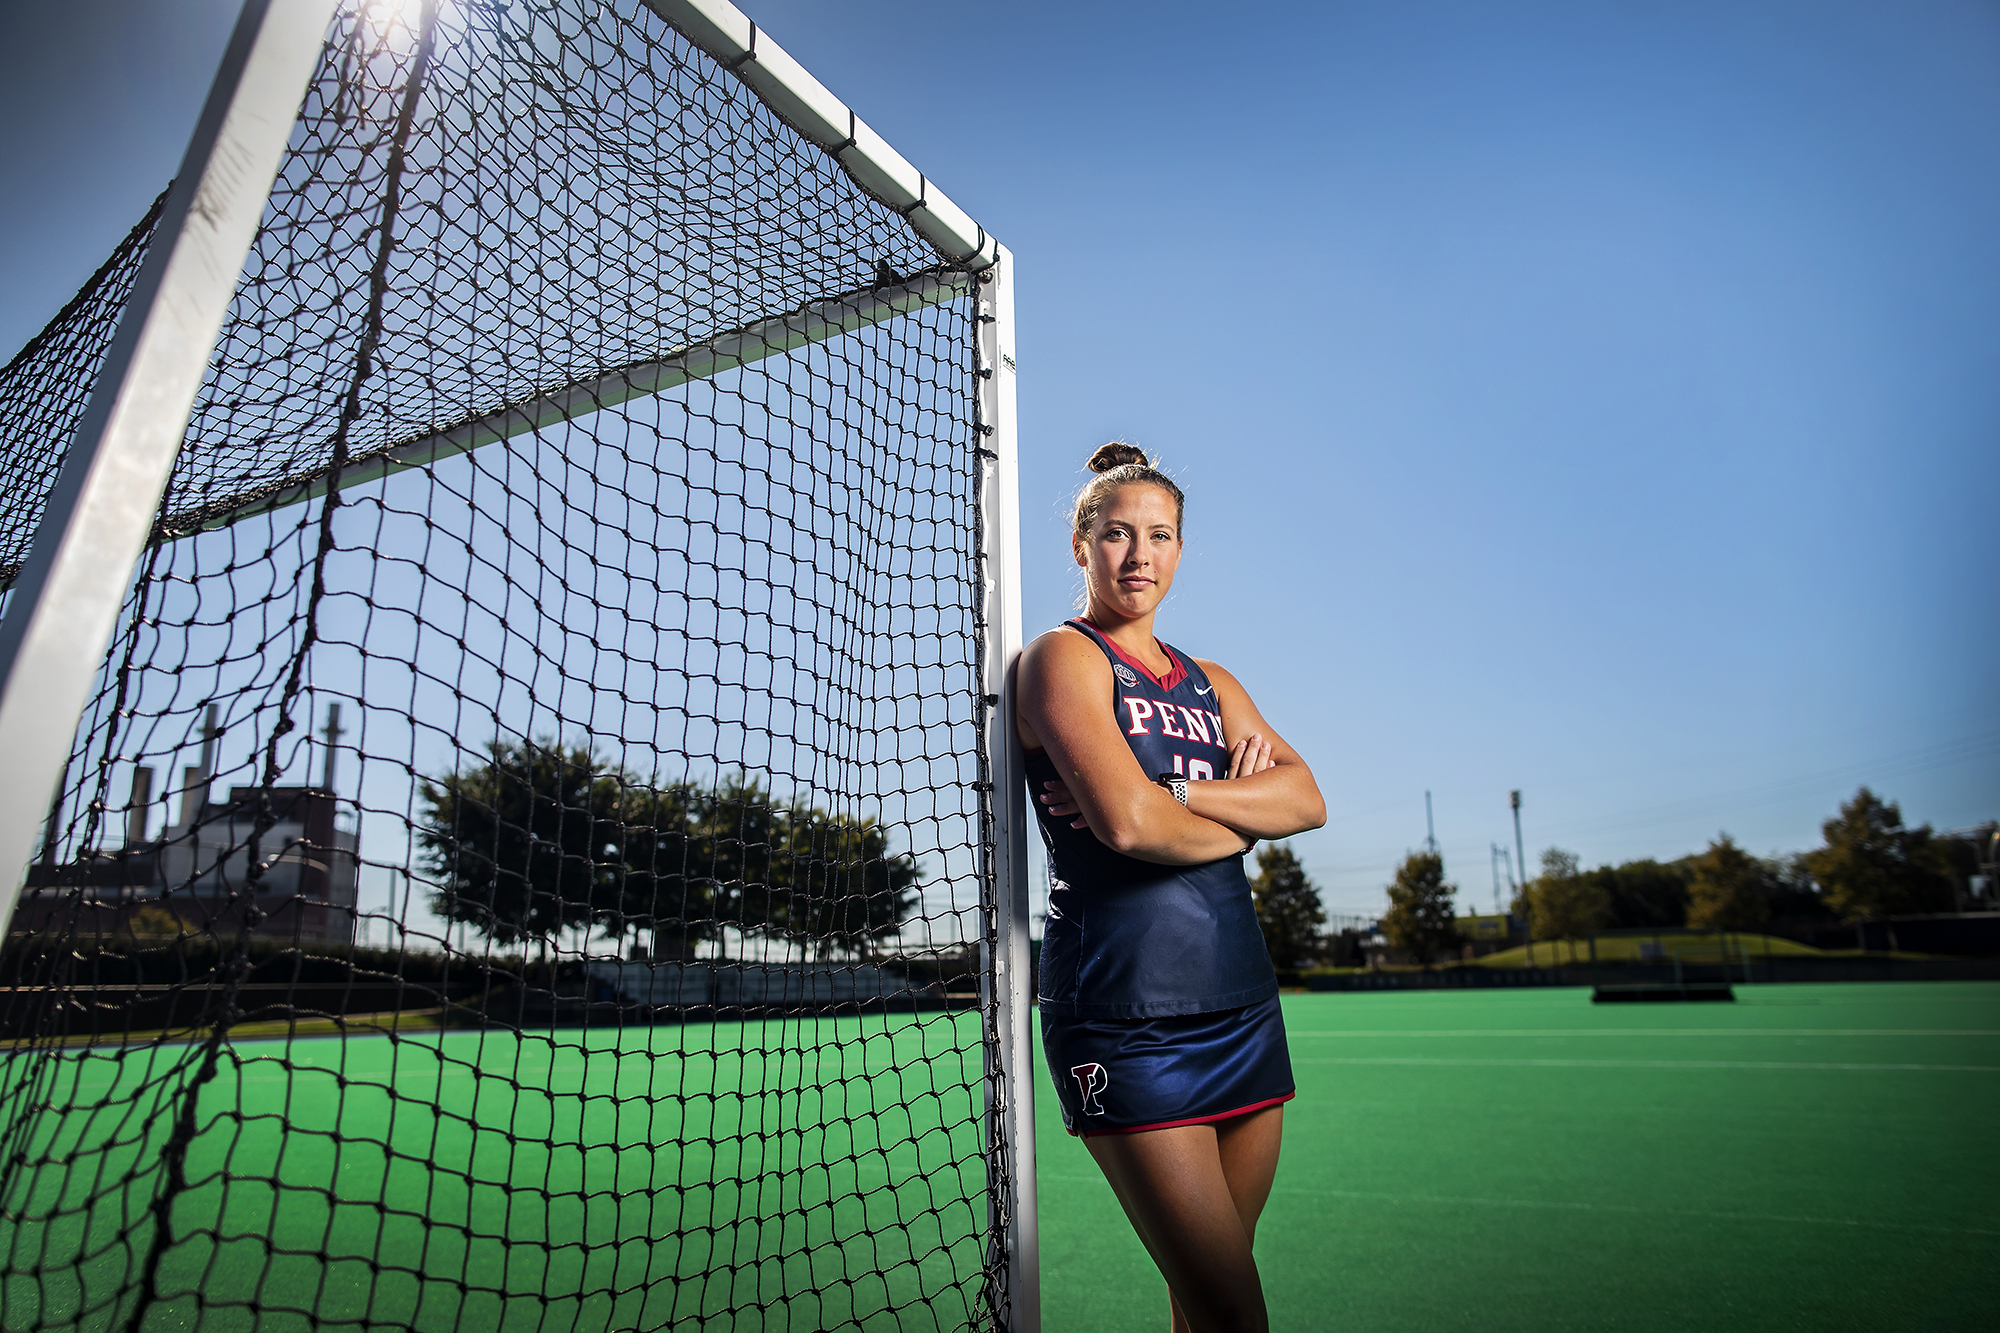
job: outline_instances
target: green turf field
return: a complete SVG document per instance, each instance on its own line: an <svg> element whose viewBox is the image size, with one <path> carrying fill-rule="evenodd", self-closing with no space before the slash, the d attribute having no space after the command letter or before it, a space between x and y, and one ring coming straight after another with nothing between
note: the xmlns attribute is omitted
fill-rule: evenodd
<svg viewBox="0 0 2000 1333"><path fill-rule="evenodd" d="M238 1042L203 1095L174 1230L183 1239L161 1265L161 1293L146 1330L281 1330L318 1328L513 1330L949 1328L966 1327L979 1294L985 1215L978 1015L939 1014L562 1032L554 1039L487 1033ZM81 1050L9 1072L35 1074L37 1095L72 1111L35 1120L27 1156L52 1165L10 1183L7 1205L47 1219L0 1237L0 1327L120 1328L147 1234L145 1209L172 1123L162 1093L189 1078L191 1046Z"/></svg>
<svg viewBox="0 0 2000 1333"><path fill-rule="evenodd" d="M2000 986L1982 982L1737 987L1737 1004L1592 1006L1587 989L1297 995L1284 999L1300 1097L1287 1107L1284 1155L1257 1246L1277 1330L1983 1330L2000 1327ZM1158 1278L1080 1144L1063 1135L1050 1095L1038 1103L1045 1328L1052 1333L1164 1329L1164 1299Z"/></svg>
<svg viewBox="0 0 2000 1333"><path fill-rule="evenodd" d="M1258 1246L1277 1329L1988 1329L2000 1307L2000 984L1739 987L1737 1005L1595 1006L1577 989L1298 995L1285 1000L1301 1097L1287 1108L1285 1156ZM981 1176L976 1015L720 1024L521 1039L479 1033L241 1042L204 1093L176 1234L205 1233L169 1254L152 1329L298 1330L313 1309L324 1327L580 1330L960 1327L977 1292ZM136 1259L119 1237L145 1235L145 1201L172 1121L158 1114L192 1047L73 1050L54 1060L10 1060L1 1087L84 1109L37 1120L26 1155L69 1163L14 1178L8 1202L51 1218L0 1240L0 1326L122 1327L111 1299ZM1160 1282L1081 1146L1062 1133L1045 1077L1038 1089L1044 1328L1054 1332L1164 1328Z"/></svg>

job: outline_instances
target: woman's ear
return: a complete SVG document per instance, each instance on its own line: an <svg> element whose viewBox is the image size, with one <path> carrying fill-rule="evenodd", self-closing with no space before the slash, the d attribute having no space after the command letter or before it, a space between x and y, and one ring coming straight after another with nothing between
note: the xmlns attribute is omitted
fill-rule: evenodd
<svg viewBox="0 0 2000 1333"><path fill-rule="evenodd" d="M1087 567L1087 558L1085 554L1083 537L1073 534L1072 543L1073 556L1078 568Z"/></svg>

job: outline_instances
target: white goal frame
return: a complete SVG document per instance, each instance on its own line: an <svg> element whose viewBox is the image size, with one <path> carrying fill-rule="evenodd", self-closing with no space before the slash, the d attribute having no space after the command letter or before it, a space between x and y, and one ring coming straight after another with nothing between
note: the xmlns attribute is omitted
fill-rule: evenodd
<svg viewBox="0 0 2000 1333"><path fill-rule="evenodd" d="M0 940L5 937L135 566L157 522L159 505L338 0L245 0L123 315L0 622ZM980 532L981 708L991 840L983 848L982 876L994 892L989 996L998 1035L997 1076L985 1079L990 1132L1006 1147L1007 1207L992 1220L1006 1243L1009 1331L1040 1333L1035 1177L1026 799L1010 678L1022 644L1012 255L727 0L641 0L645 5L737 76L773 113L838 162L848 176L966 272L920 275L903 284L834 295L797 313L722 334L663 358L498 409L352 459L337 481L343 488L853 331L974 290L977 324ZM289 478L220 512L173 516L169 534L219 526L323 493L329 477L310 474Z"/></svg>

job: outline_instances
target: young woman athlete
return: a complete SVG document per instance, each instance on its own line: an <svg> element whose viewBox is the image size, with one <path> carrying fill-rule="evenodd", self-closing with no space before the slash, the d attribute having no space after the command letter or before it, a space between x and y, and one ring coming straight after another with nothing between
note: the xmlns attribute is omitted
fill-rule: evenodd
<svg viewBox="0 0 2000 1333"><path fill-rule="evenodd" d="M1189 657L1154 638L1154 617L1173 580L1182 550L1183 493L1130 444L1099 448L1074 512L1073 551L1087 582L1086 614L1037 638L1023 653L1017 678L1019 731L1054 874L1038 984L1045 1052L1069 1130L1082 1136L1168 1284L1174 1333L1262 1332L1269 1325L1251 1244L1279 1156L1283 1104L1294 1092L1273 970L1258 927L1241 857L1257 840L1286 837L1324 824L1324 802L1304 761L1266 723L1240 684L1216 663Z"/></svg>

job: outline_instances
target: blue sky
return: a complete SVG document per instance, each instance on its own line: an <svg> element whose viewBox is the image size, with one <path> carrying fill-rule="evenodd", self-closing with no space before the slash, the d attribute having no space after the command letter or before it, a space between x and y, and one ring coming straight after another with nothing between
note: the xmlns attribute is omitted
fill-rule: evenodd
<svg viewBox="0 0 2000 1333"><path fill-rule="evenodd" d="M1321 776L1332 818L1296 844L1333 908L1372 911L1399 857L1422 841L1429 788L1449 869L1475 905L1491 903L1488 844L1511 841L1506 791L1521 787L1529 852L1557 843L1594 862L1686 853L1725 829L1757 852L1813 846L1820 822L1862 781L1901 801L1911 820L1958 827L2000 814L2000 35L2000 9L1981 3L1095 5L748 2L745 10L1017 253L1027 623L1056 623L1074 591L1062 507L1094 445L1124 435L1159 453L1191 493L1187 560L1160 627L1167 640L1230 665ZM69 297L173 171L235 10L222 0L0 6L0 342L11 353Z"/></svg>

